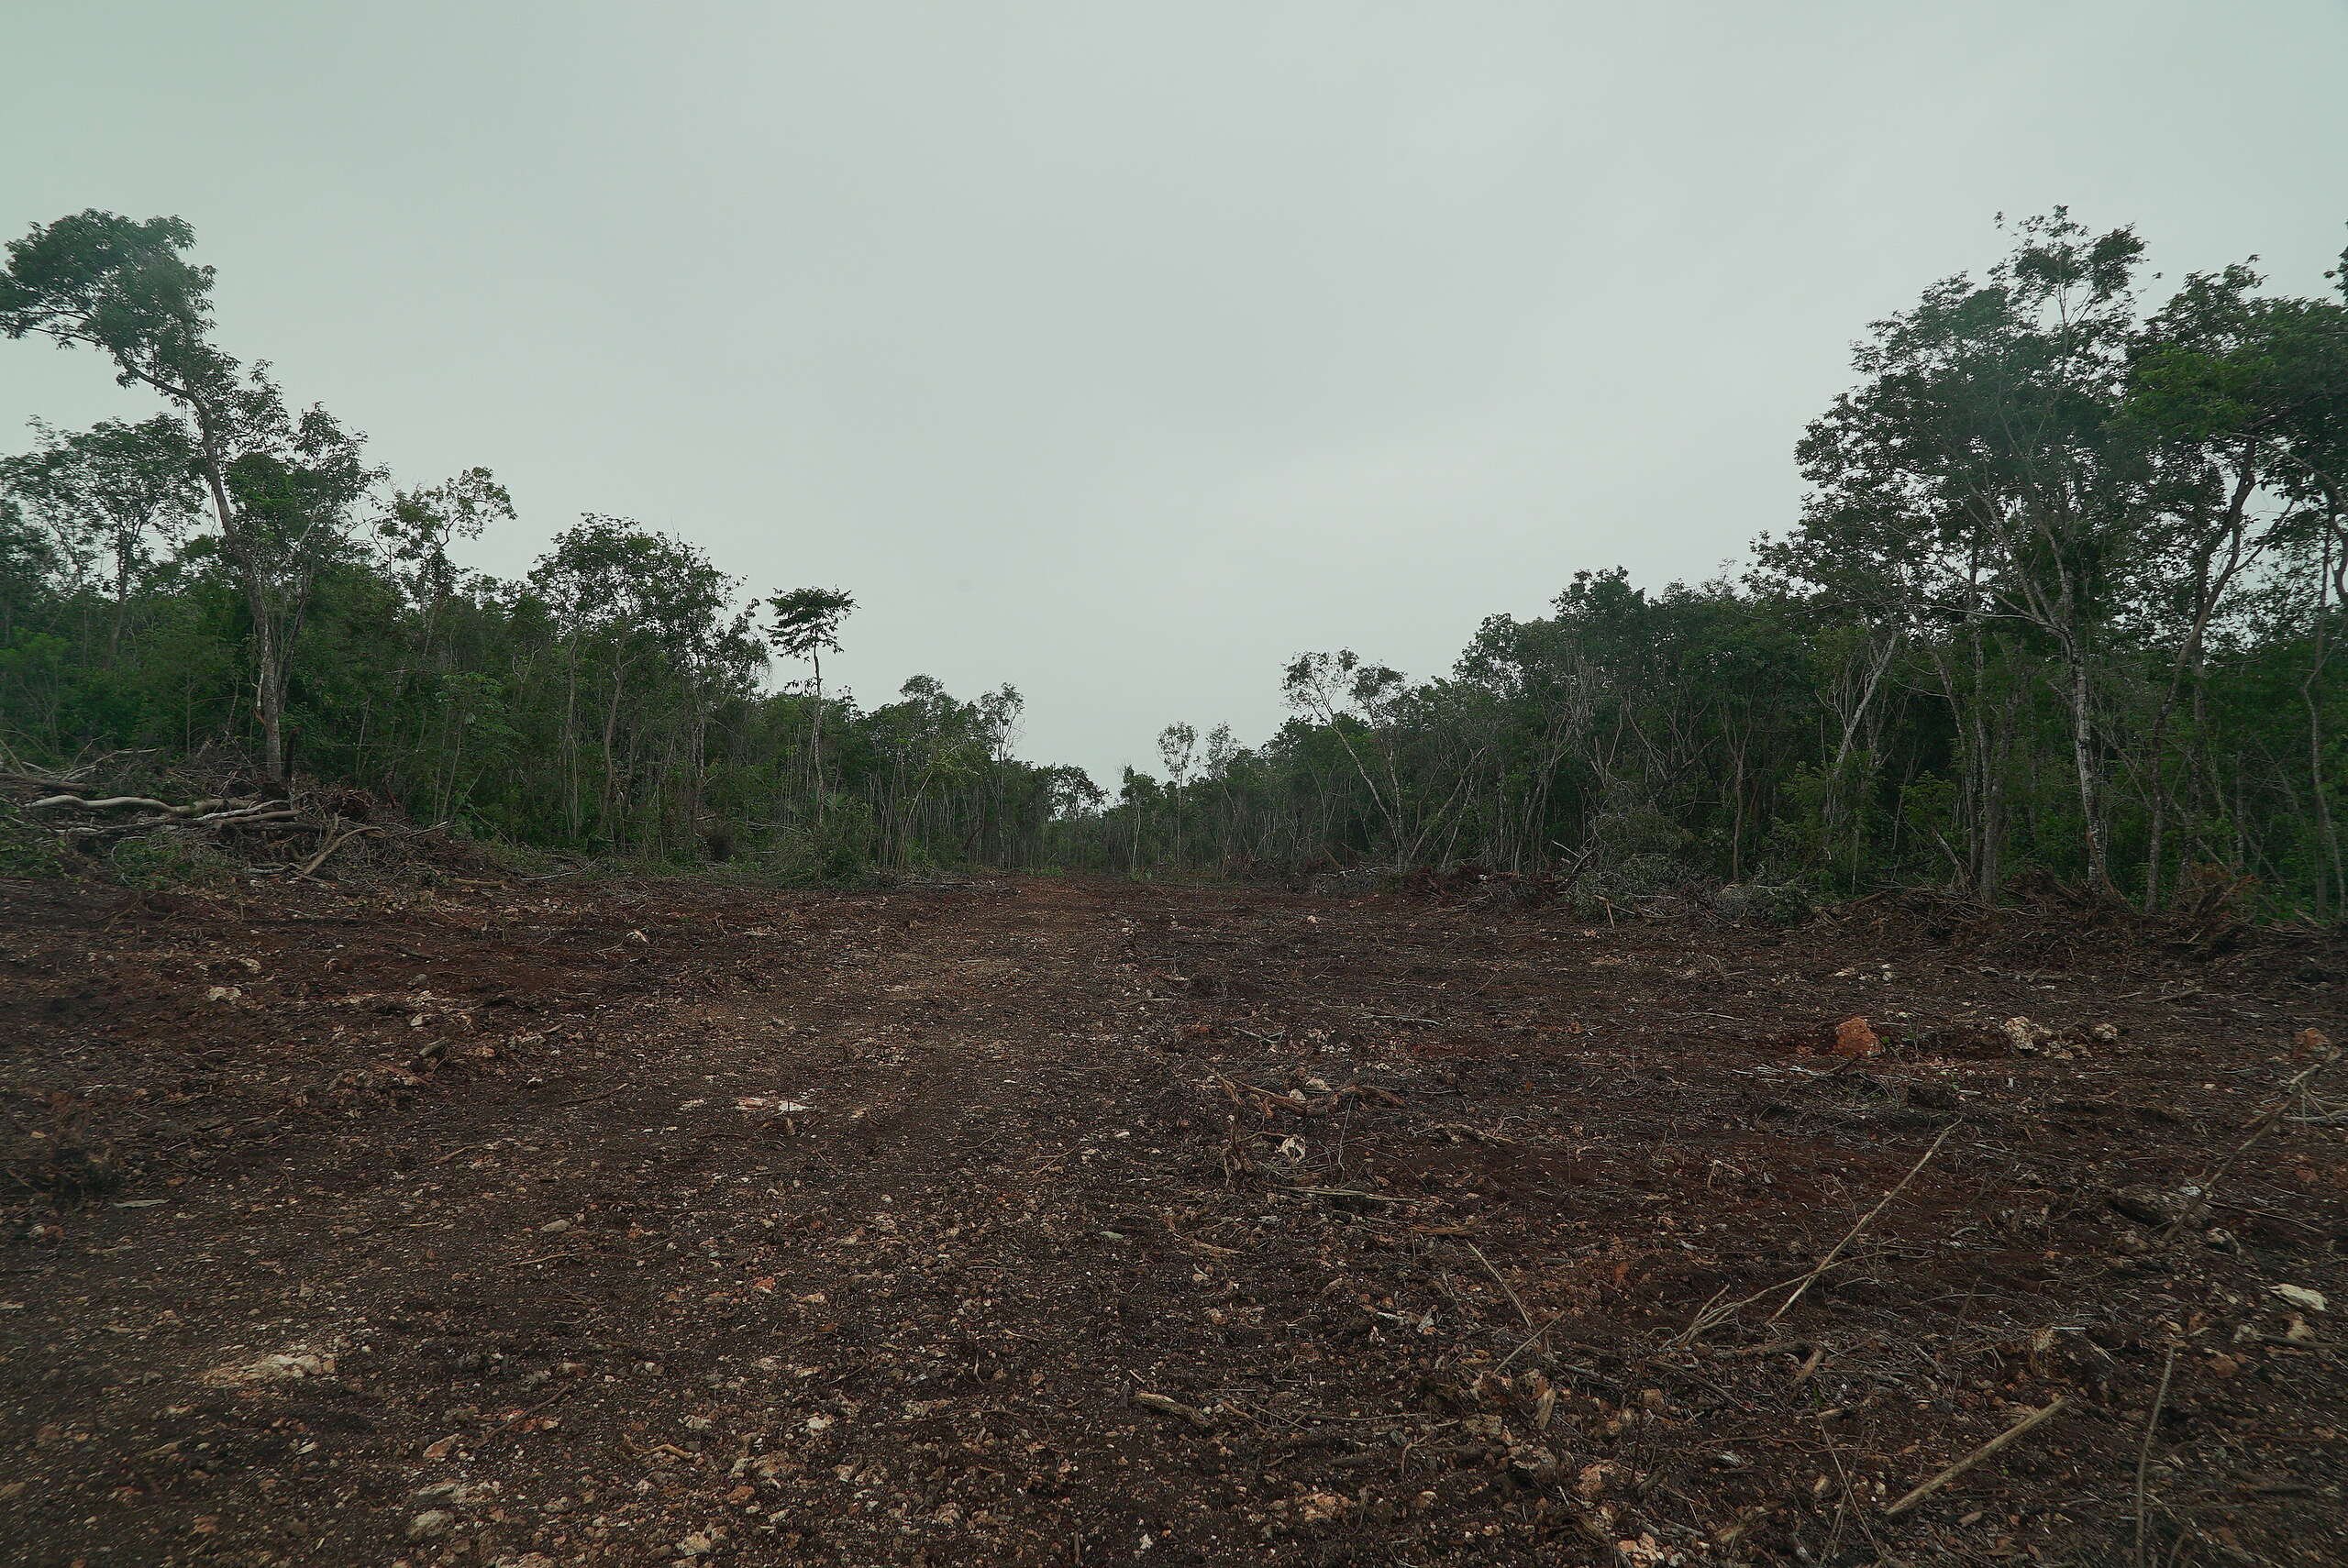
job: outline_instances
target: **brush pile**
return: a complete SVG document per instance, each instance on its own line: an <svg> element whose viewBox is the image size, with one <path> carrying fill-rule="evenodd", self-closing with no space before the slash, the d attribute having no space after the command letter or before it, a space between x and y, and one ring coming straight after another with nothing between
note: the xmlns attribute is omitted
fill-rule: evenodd
<svg viewBox="0 0 2348 1568"><path fill-rule="evenodd" d="M174 838L228 855L256 871L283 871L306 876L358 839L385 835L382 803L360 791L342 789L306 789L259 784L230 767L194 767L163 775L148 767L145 753L113 753L68 768L39 770L0 758L0 812L17 838L45 841L61 852L103 856L125 841L142 837Z"/></svg>

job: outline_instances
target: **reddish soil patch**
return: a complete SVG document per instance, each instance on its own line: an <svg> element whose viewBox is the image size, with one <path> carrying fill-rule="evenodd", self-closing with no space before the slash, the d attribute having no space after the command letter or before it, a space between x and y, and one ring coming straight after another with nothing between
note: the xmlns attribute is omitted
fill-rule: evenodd
<svg viewBox="0 0 2348 1568"><path fill-rule="evenodd" d="M1606 927L1458 901L1043 881L863 895L781 895L699 885L489 881L393 898L323 888L220 899L0 883L7 1246L0 1249L0 1556L33 1563L1202 1563L2135 1562L2333 1562L2348 1558L2342 1326L2348 1321L2346 1066L2283 1095L2300 1030L2342 1038L2348 951L2328 937L2169 933L1884 901L1783 933L1686 918ZM1887 1507L2037 1408L2054 1416L1903 1513ZM1848 1019L1866 1018L1880 1055L1833 1054Z"/></svg>

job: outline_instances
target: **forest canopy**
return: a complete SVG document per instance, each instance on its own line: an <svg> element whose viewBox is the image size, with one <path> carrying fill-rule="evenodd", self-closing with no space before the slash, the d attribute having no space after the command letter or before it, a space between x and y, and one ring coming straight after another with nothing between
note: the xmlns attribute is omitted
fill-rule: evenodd
<svg viewBox="0 0 2348 1568"><path fill-rule="evenodd" d="M2025 878L2074 883L2156 907L2215 882L2253 889L2266 909L2337 919L2348 905L2348 266L2315 296L2276 292L2251 260L2163 287L2132 229L2095 232L2061 211L2010 226L2008 255L1984 276L1942 279L1855 346L1852 386L1809 425L1794 453L1809 491L1798 517L1767 520L1740 576L1649 590L1600 568L1576 572L1539 618L1490 618L1448 671L1416 680L1348 649L1302 652L1279 675L1292 717L1262 743L1169 724L1156 775L1128 769L1112 795L1078 769L1017 758L1022 696L1009 686L963 701L924 676L869 708L821 679L856 602L836 587L752 588L683 538L627 517L583 515L514 580L465 569L461 547L515 515L490 469L405 484L367 458L364 436L216 344L208 270L185 223L85 211L35 228L6 248L0 334L77 352L154 400L150 415L69 431L37 423L27 449L0 460L0 739L17 767L60 770L105 754L249 777L268 790L356 789L486 839L677 862L732 859L804 878L923 866L1228 871L1477 867L1635 889L1738 882L1844 893L1931 883L1990 901Z"/></svg>

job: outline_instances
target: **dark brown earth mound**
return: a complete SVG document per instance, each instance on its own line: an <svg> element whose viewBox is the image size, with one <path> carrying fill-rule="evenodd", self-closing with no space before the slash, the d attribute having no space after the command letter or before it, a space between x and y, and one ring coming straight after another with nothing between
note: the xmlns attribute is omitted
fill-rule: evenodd
<svg viewBox="0 0 2348 1568"><path fill-rule="evenodd" d="M0 883L6 1247L0 1249L0 1558L30 1563L552 1563L2336 1562L2346 1559L2347 1072L2304 1030L2347 1037L2338 942L1885 900L1784 933L1682 917L1590 926L1552 905L1038 881L868 895L768 894L676 881L599 886L488 878L393 899L321 887L217 898ZM1901 1508L1905 1496L2018 1427L2010 1443Z"/></svg>

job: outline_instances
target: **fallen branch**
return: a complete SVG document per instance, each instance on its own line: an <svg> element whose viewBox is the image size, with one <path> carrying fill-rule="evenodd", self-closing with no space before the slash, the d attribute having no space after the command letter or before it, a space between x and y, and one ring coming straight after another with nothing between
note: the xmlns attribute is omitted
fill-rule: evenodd
<svg viewBox="0 0 2348 1568"><path fill-rule="evenodd" d="M96 839L117 838L152 831L183 825L170 819L145 818L129 822L83 826L60 826L54 829L61 836L72 839Z"/></svg>
<svg viewBox="0 0 2348 1568"><path fill-rule="evenodd" d="M307 877L315 873L325 861L338 850L358 837L381 833L381 828L361 825L331 837L326 845L293 873L297 876Z"/></svg>
<svg viewBox="0 0 2348 1568"><path fill-rule="evenodd" d="M233 802L221 797L176 805L156 798L128 795L96 797L62 793L42 797L25 803L20 809L28 814L67 810L83 812L98 812L134 809L153 812L167 820L183 820L213 812L233 804L241 809L252 806L253 802Z"/></svg>
<svg viewBox="0 0 2348 1568"><path fill-rule="evenodd" d="M172 809L167 802L148 797L124 796L91 798L72 794L55 794L28 801L20 809L28 813L68 808L86 812L110 811L134 807L169 813Z"/></svg>
<svg viewBox="0 0 2348 1568"><path fill-rule="evenodd" d="M4 784L91 795L97 793L98 786L50 776L30 774L14 770L0 770L0 784Z"/></svg>
<svg viewBox="0 0 2348 1568"><path fill-rule="evenodd" d="M1132 1395L1133 1402L1146 1408L1183 1419L1203 1430L1212 1429L1215 1423L1213 1418L1203 1411L1160 1394L1137 1390Z"/></svg>
<svg viewBox="0 0 2348 1568"><path fill-rule="evenodd" d="M191 819L198 825L214 826L256 821L291 819L300 814L294 807L276 802L226 802L224 809L205 812Z"/></svg>
<svg viewBox="0 0 2348 1568"><path fill-rule="evenodd" d="M1257 1097L1259 1110L1268 1117L1270 1110L1275 1108L1290 1114L1305 1114L1306 1103L1216 1073L1215 1077L1224 1085L1227 1095L1235 1104L1245 1108L1246 1102L1239 1099L1239 1092L1244 1091Z"/></svg>
<svg viewBox="0 0 2348 1568"><path fill-rule="evenodd" d="M1299 1186L1285 1188L1303 1195L1350 1198L1372 1202L1423 1208L1428 1200L1424 1199L1385 1195L1342 1187L1310 1187Z"/></svg>
<svg viewBox="0 0 2348 1568"><path fill-rule="evenodd" d="M597 1102L615 1095L633 1085L634 1079L623 1078L613 1085L591 1094L568 1100L557 1102L555 1109L570 1109Z"/></svg>
<svg viewBox="0 0 2348 1568"><path fill-rule="evenodd" d="M273 812L243 813L217 820L199 819L199 824L220 832L234 831L274 832L295 831L310 831L316 824L297 811L290 809Z"/></svg>
<svg viewBox="0 0 2348 1568"><path fill-rule="evenodd" d="M2149 1463L2162 1408L2167 1396L2177 1355L2176 1348L2173 1343L2168 1350L2159 1386L2148 1416L2145 1432L2138 1457L2135 1477L2135 1553L2138 1568L2146 1568L2149 1523L2147 1481Z"/></svg>
<svg viewBox="0 0 2348 1568"><path fill-rule="evenodd" d="M2061 1410L2066 1405L2066 1397L2059 1397L2045 1407L2030 1412L2009 1429L1887 1507L1884 1512L1890 1517L1905 1512L1951 1481L1998 1452Z"/></svg>
<svg viewBox="0 0 2348 1568"><path fill-rule="evenodd" d="M2298 1101L2301 1090L2311 1077L2337 1063L2344 1053L2335 1048L2286 1083L2277 1100L2255 1121L2247 1136L2208 1175L2196 1183L2200 1194L2171 1221L2165 1234L2172 1237L2186 1225L2198 1222L2208 1211L2216 1182L2228 1174L2239 1158L2279 1124L2287 1110Z"/></svg>
<svg viewBox="0 0 2348 1568"><path fill-rule="evenodd" d="M1888 1204L1905 1188L1933 1157L1941 1146L1954 1132L1957 1124L1954 1123L1944 1129L1916 1164L1845 1235L1816 1267L1804 1276L1794 1290L1767 1321L1774 1324L1803 1296L1810 1287L1839 1257L1845 1249Z"/></svg>

